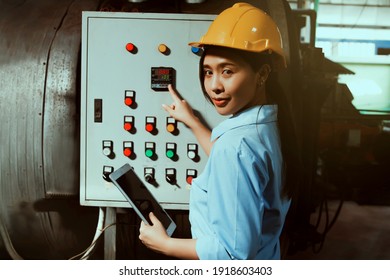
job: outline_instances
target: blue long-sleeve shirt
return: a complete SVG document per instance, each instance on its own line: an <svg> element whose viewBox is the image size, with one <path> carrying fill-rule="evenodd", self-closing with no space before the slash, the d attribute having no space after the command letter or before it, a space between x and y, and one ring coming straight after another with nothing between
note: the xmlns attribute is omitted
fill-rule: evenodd
<svg viewBox="0 0 390 280"><path fill-rule="evenodd" d="M216 140L211 151L209 159L202 174L197 178L193 180L190 197L190 217L192 236L197 239L196 250L200 259L280 259L280 253L279 238L290 203L289 199L282 199L281 192L284 180L283 173L283 162L277 125L277 105L264 105L248 109L220 123L212 132L211 141Z"/></svg>

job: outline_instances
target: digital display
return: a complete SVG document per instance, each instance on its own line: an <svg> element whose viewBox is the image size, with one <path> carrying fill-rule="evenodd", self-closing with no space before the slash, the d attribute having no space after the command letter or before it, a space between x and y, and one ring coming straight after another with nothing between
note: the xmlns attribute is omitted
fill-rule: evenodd
<svg viewBox="0 0 390 280"><path fill-rule="evenodd" d="M168 85L170 84L174 85L174 69L170 67L152 67L151 70L151 87L153 90L160 91L167 91L168 89Z"/></svg>

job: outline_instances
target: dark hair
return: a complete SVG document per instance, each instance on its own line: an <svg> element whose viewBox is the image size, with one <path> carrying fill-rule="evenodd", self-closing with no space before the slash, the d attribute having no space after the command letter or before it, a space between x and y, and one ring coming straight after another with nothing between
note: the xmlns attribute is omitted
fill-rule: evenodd
<svg viewBox="0 0 390 280"><path fill-rule="evenodd" d="M301 165L302 167L301 157L299 153L298 144L295 127L292 118L291 110L284 92L281 86L276 72L271 71L266 82L266 98L268 104L274 104L278 105L278 124L281 142L281 146L286 173L285 174L285 184L283 188L283 194L290 198L292 197L300 182L302 171ZM259 53L233 49L228 50L239 56L250 65L252 69L256 72L265 64L269 64L273 68L273 54L266 51ZM204 78L203 63L208 50L213 49L227 49L223 47L207 46L203 50L199 64L199 74L202 91L207 100L211 101L204 86Z"/></svg>

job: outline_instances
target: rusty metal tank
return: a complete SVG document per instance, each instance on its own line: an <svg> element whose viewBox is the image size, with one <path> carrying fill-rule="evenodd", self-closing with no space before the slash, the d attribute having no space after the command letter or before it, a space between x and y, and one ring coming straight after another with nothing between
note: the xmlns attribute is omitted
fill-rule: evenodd
<svg viewBox="0 0 390 280"><path fill-rule="evenodd" d="M97 209L79 207L77 202L78 184L78 94L81 10L96 10L98 6L97 1L23 1L0 1L0 118L2 123L0 137L1 146L0 151L0 213L2 222L8 233L16 252L24 259L60 259L70 257L87 246L93 237L97 214Z"/></svg>
<svg viewBox="0 0 390 280"><path fill-rule="evenodd" d="M87 248L93 238L98 220L98 209L93 207L80 207L79 202L79 121L81 18L82 11L95 11L160 12L217 14L237 1L198 1L202 3L190 4L197 1L174 0L170 1L146 1L52 0L27 1L23 0L0 0L0 184L0 258L47 259L67 259ZM284 38L287 57L290 64L296 64L297 55L291 55L294 39L290 34L288 6L287 1L265 0L246 1L262 8L270 13L281 27ZM287 88L293 79L291 73L282 77Z"/></svg>

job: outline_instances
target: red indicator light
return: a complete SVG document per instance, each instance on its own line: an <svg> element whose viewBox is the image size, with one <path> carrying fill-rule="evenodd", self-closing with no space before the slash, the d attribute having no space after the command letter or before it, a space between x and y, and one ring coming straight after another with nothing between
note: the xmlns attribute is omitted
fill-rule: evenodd
<svg viewBox="0 0 390 280"><path fill-rule="evenodd" d="M134 52L135 50L135 45L131 43L127 43L126 46L126 50L129 52Z"/></svg>

